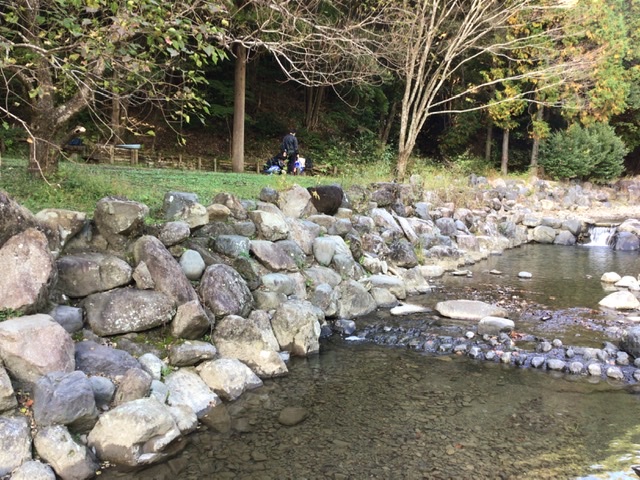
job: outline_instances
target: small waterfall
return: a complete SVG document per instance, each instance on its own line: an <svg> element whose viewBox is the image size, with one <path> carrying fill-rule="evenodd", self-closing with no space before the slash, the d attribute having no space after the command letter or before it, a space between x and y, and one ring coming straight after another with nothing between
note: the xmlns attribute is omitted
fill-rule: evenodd
<svg viewBox="0 0 640 480"><path fill-rule="evenodd" d="M612 241L617 229L616 225L607 226L603 226L591 225L588 230L589 240L588 242L583 244L585 246L609 246Z"/></svg>

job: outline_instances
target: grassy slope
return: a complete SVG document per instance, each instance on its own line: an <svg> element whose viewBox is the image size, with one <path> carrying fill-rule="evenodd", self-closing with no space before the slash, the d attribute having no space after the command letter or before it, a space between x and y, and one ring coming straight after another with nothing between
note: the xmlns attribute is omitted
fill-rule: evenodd
<svg viewBox="0 0 640 480"><path fill-rule="evenodd" d="M26 159L4 158L0 164L0 190L4 190L18 202L35 213L45 208L57 208L82 211L92 215L98 200L108 196L117 196L144 203L150 208L152 219L161 220L160 212L165 194L171 191L197 193L200 203L208 205L218 192L233 193L242 199L257 199L262 187L271 187L277 190L283 190L297 184L305 187L323 184L341 184L345 189L353 185L369 186L372 182L391 181L390 166L378 162L346 169L342 177L314 176L263 175L252 173L244 174L118 166L62 162L56 177L45 181L31 178L27 173ZM479 202L468 184L468 172L454 165L434 166L414 158L410 170L410 174L419 174L422 186L444 202L452 202L459 207L472 207ZM496 172L485 172L493 178Z"/></svg>
<svg viewBox="0 0 640 480"><path fill-rule="evenodd" d="M164 169L135 168L62 162L57 176L47 182L30 178L27 173L25 160L17 159L3 159L0 169L0 189L5 190L19 203L36 212L44 208L61 208L86 212L92 214L98 200L107 196L118 196L144 203L150 207L152 216L158 218L165 193L172 191L196 193L201 203L208 204L218 192L227 192L232 193L243 199L257 199L262 187L271 187L279 191L296 183L304 187L321 184L338 183L345 183L345 179L326 177L296 176L278 175L272 176L249 173L240 174Z"/></svg>

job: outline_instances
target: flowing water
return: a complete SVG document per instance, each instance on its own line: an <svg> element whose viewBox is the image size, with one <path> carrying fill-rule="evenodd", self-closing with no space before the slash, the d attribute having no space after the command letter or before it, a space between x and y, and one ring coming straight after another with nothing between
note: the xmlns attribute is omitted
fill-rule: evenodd
<svg viewBox="0 0 640 480"><path fill-rule="evenodd" d="M269 381L227 406L231 419L231 431L219 434L203 427L191 436L184 453L167 463L131 475L106 470L101 478L176 479L476 479L638 479L629 466L640 462L640 395L631 387L600 379L569 376L487 362L477 362L461 356L432 356L406 348L382 346L364 342L348 342L336 336L323 342L320 354L306 359L291 359L289 376ZM469 276L456 277L449 275L436 281L434 292L407 300L429 306L444 298L476 298L511 304L517 329L581 345L585 342L601 346L613 326L625 323L624 316L598 310L597 302L610 292L599 280L604 271L637 276L640 271L639 255L599 248L528 245L469 267ZM282 426L277 417L284 407L303 407L309 416L296 426ZM517 278L520 271L532 272L530 280ZM382 312L374 321L392 320Z"/></svg>

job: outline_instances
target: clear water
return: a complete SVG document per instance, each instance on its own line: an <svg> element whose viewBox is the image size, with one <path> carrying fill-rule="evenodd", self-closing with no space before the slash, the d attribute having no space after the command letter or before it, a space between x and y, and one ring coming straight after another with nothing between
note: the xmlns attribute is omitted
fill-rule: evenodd
<svg viewBox="0 0 640 480"><path fill-rule="evenodd" d="M288 377L266 381L264 386L227 405L233 423L230 433L218 433L203 428L191 436L184 453L169 462L134 474L105 471L100 478L184 479L502 479L638 479L629 466L640 462L640 397L632 387L580 377L576 378L451 356L430 356L408 349L349 342L335 337L324 343L320 354L306 359L292 359ZM601 314L596 303L608 293L598 279L606 270L636 276L640 271L638 255L595 249L534 245L512 250L471 267L472 277L446 277L438 281L435 292L410 300L430 305L443 298L468 298L474 295L486 299L505 300L524 307L518 310L517 328L524 330L544 325L550 335L597 342L597 336L607 337L604 330L581 337L575 336L585 324L575 321L574 310L588 312L589 324L625 321L616 315ZM304 407L310 416L301 423L289 428L278 423L279 411L288 406ZM527 313L543 309L554 316L554 320L542 322ZM521 280L516 276L521 270L533 273L531 280ZM488 273L491 269L502 270L502 276Z"/></svg>

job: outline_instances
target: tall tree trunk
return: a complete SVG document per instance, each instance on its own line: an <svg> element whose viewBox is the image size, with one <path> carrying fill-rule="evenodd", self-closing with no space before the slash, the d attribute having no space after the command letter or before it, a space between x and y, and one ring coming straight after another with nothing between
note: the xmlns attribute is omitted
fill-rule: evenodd
<svg viewBox="0 0 640 480"><path fill-rule="evenodd" d="M320 107L324 96L325 88L327 87L321 86L319 87L307 87L305 90L305 118L304 123L306 128L311 131L315 129L318 124Z"/></svg>
<svg viewBox="0 0 640 480"><path fill-rule="evenodd" d="M383 122L383 127L380 133L379 138L382 144L387 144L392 126L396 115L399 102L397 101L393 101L389 110L389 112Z"/></svg>
<svg viewBox="0 0 640 480"><path fill-rule="evenodd" d="M539 148L541 139L539 134L538 136L534 131L531 155L530 168L530 172L534 175L538 176L538 168ZM536 113L536 122L542 122L543 118L544 106L540 104Z"/></svg>
<svg viewBox="0 0 640 480"><path fill-rule="evenodd" d="M501 160L501 175L507 175L508 169L509 147L509 137L510 129L506 128L503 131L502 151Z"/></svg>
<svg viewBox="0 0 640 480"><path fill-rule="evenodd" d="M493 139L493 123L490 117L488 117L488 122L487 127L485 147L485 160L488 164L491 159L491 155Z"/></svg>
<svg viewBox="0 0 640 480"><path fill-rule="evenodd" d="M55 132L51 125L40 125L41 122L32 123L33 130L36 135L28 138L29 146L29 153L28 172L33 176L37 178L45 177L57 171L60 152L58 146L50 140L55 137ZM46 117L42 120L46 122Z"/></svg>
<svg viewBox="0 0 640 480"><path fill-rule="evenodd" d="M232 171L240 173L244 171L244 131L245 109L246 81L247 49L238 43L235 48L236 57L234 87L234 112L232 142Z"/></svg>
<svg viewBox="0 0 640 480"><path fill-rule="evenodd" d="M406 174L408 163L412 150L412 148L410 149L399 150L396 166L396 176L398 181L404 181Z"/></svg>

